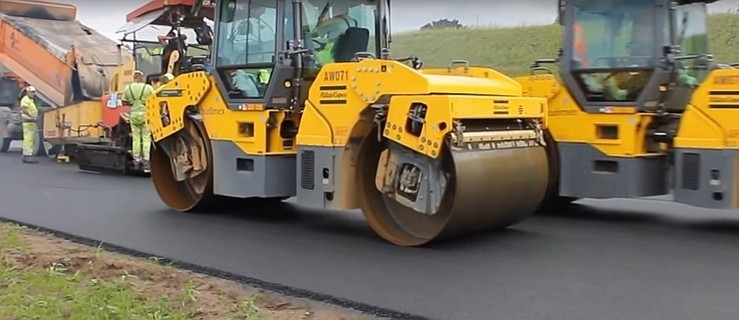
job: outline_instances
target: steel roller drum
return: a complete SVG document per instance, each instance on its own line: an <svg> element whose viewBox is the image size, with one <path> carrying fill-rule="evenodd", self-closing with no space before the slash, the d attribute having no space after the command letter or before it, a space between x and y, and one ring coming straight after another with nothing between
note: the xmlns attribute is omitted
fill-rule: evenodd
<svg viewBox="0 0 739 320"><path fill-rule="evenodd" d="M186 117L184 121L185 130L167 138L157 144L161 144L151 149L151 178L157 192L163 202L172 209L180 212L199 211L210 209L215 199L212 192L212 172L210 163L212 158L209 146L209 141L201 124ZM196 168L200 165L194 165L195 159L189 158L188 165L201 170L185 171L186 179L177 180L173 171L169 156L164 151L162 146L171 144L174 146L175 152L183 150L184 145L194 146L198 145L206 150L206 155L201 155L198 164L204 164L203 168Z"/></svg>
<svg viewBox="0 0 739 320"><path fill-rule="evenodd" d="M378 191L371 180L376 171L371 169L371 162L377 162L380 147L375 144L359 164L364 172L360 174L361 188L364 196L362 200L364 213L371 226L380 236L393 243L404 246L418 246L436 240L469 234L487 230L506 227L517 222L534 213L545 196L548 177L548 168L546 150L542 146L492 150L458 151L446 152L445 169L453 173L439 212L434 215L424 215L400 204Z"/></svg>

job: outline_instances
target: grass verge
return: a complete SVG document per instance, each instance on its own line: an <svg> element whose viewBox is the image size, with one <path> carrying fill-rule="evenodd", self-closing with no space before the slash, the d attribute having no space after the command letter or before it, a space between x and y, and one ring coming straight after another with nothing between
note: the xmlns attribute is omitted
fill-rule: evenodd
<svg viewBox="0 0 739 320"><path fill-rule="evenodd" d="M0 223L0 319L127 319L265 319L324 319L328 320L371 319L358 313L300 299L285 297L215 278L195 274L151 261L142 260L79 245L15 225Z"/></svg>

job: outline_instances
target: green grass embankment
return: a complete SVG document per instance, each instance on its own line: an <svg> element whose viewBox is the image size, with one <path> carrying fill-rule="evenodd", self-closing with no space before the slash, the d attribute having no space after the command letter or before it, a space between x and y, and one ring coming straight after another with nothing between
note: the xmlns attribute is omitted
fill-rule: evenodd
<svg viewBox="0 0 739 320"><path fill-rule="evenodd" d="M506 74L513 76L528 74L528 66L532 61L542 58L555 58L562 38L561 25L543 25L502 28L473 28L453 30L437 30L419 31L395 34L391 48L394 57L414 55L420 58L427 67L447 67L452 60L468 60L472 65L492 67ZM717 62L739 62L739 14L723 13L709 16L709 25L710 45Z"/></svg>

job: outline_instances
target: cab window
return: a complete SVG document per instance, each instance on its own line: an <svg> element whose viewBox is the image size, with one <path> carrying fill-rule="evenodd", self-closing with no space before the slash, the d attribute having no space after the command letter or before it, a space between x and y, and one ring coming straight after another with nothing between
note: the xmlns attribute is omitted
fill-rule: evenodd
<svg viewBox="0 0 739 320"><path fill-rule="evenodd" d="M313 50L318 68L326 63L339 62L349 62L357 52L375 52L375 32L377 8L377 1L367 0L334 1L324 0L307 0L303 2L304 14L304 24L303 29L307 45Z"/></svg>
<svg viewBox="0 0 739 320"><path fill-rule="evenodd" d="M277 0L231 0L223 1L220 13L220 20L217 26L218 30L219 44L216 50L216 55L218 70L228 90L229 98L262 98L269 80L269 75L275 62L275 55L277 51Z"/></svg>

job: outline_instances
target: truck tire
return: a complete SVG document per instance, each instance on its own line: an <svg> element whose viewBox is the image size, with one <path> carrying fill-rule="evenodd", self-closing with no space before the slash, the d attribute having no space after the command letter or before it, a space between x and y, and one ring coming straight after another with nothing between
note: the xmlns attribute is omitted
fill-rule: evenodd
<svg viewBox="0 0 739 320"><path fill-rule="evenodd" d="M43 132L43 123L44 113L50 109L47 108L40 108L39 112L39 116L37 120L37 132L35 136L33 150L33 155L39 157L43 156L47 156L47 149L45 145L44 137Z"/></svg>
<svg viewBox="0 0 739 320"><path fill-rule="evenodd" d="M7 127L11 117L12 112L10 108L5 106L0 106L0 152L4 153L8 151L11 143L13 142L12 137L2 137L8 135L7 132L8 128Z"/></svg>
<svg viewBox="0 0 739 320"><path fill-rule="evenodd" d="M12 139L8 138L0 138L1 139L0 144L0 152L4 153L8 151L9 148L12 141Z"/></svg>

